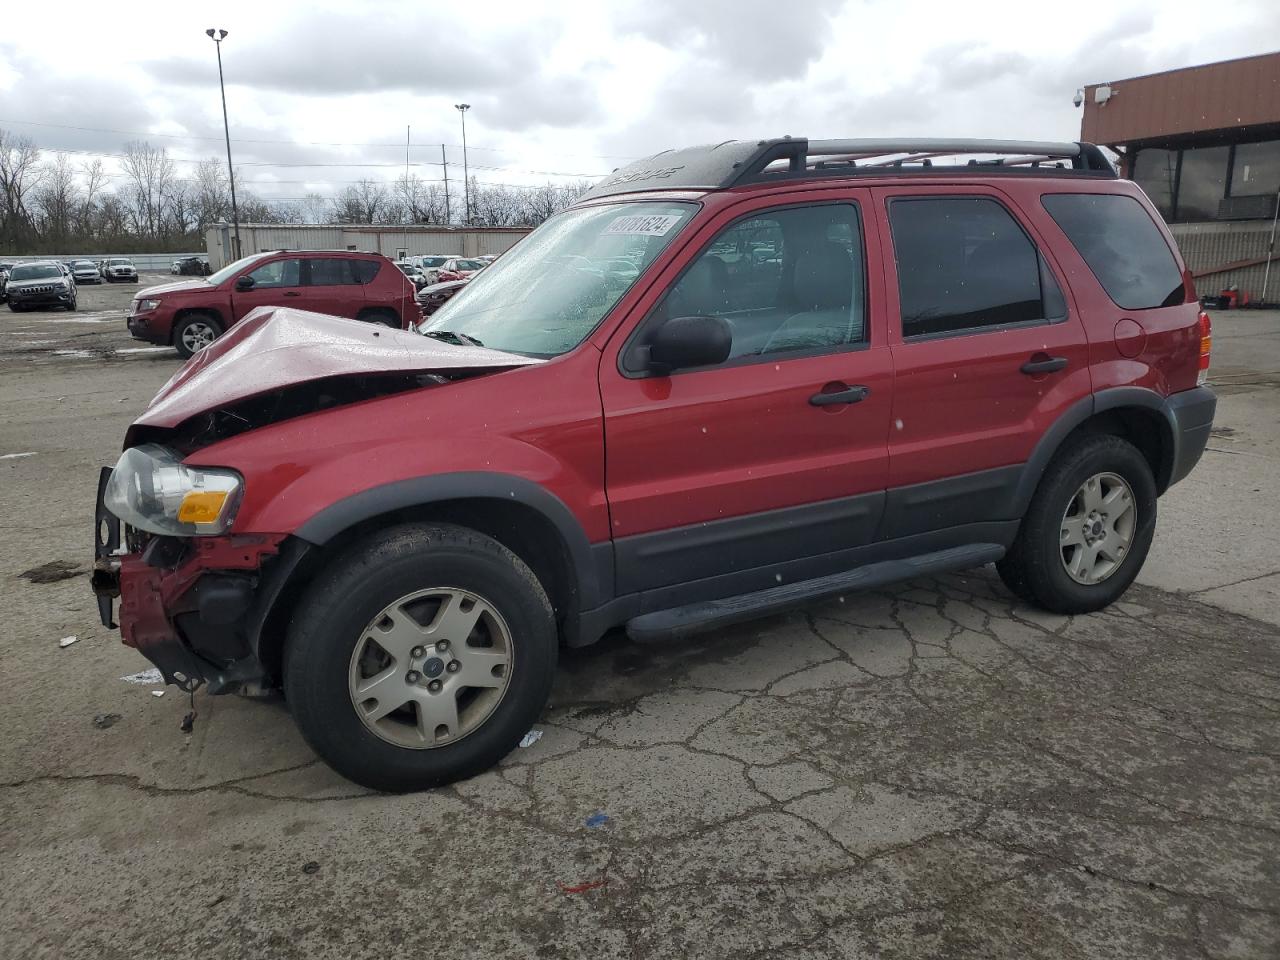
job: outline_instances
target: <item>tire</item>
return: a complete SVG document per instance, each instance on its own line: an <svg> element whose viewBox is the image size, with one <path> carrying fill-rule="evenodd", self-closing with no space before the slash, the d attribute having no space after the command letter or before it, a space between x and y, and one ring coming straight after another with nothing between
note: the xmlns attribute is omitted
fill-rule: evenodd
<svg viewBox="0 0 1280 960"><path fill-rule="evenodd" d="M10 301L8 305L10 310L15 313L22 312L24 308Z"/></svg>
<svg viewBox="0 0 1280 960"><path fill-rule="evenodd" d="M70 302L66 306L67 312L75 312L77 309L77 298L73 297Z"/></svg>
<svg viewBox="0 0 1280 960"><path fill-rule="evenodd" d="M388 309L369 309L360 312L357 319L363 322L379 323L394 329L401 329L400 322L394 312Z"/></svg>
<svg viewBox="0 0 1280 960"><path fill-rule="evenodd" d="M551 692L559 641L551 605L539 581L520 559L493 539L467 528L444 524L397 526L374 534L337 557L317 577L293 613L284 655L284 691L301 733L314 750L339 773L360 785L391 792L419 790L463 779L488 769L514 748L539 717ZM414 602L429 604L409 629L412 644L431 644L420 623L444 618L444 602L432 612L430 605L438 593L457 593L480 603L495 616L485 614L468 636L489 635L491 647L474 647L455 637L447 654L432 646L410 648L389 632L405 654L378 660L367 670L363 655L385 653L376 642L390 612L399 620ZM506 683L500 691L457 686L432 694L429 685L481 676L461 661L463 649L486 658L479 670L491 670ZM449 719L457 727L435 726L435 710L448 703L464 705ZM431 661L453 654L460 659L458 672ZM388 691L388 698L373 696L356 705L367 689ZM380 719L367 718L398 703L400 709ZM506 655L501 675L487 663ZM494 625L507 636L500 644ZM395 685L381 688L376 677Z"/></svg>
<svg viewBox="0 0 1280 960"><path fill-rule="evenodd" d="M216 317L207 313L199 312L188 314L175 325L172 334L172 341L179 355L185 359L190 357L223 333L223 327Z"/></svg>
<svg viewBox="0 0 1280 960"><path fill-rule="evenodd" d="M1139 573L1151 545L1157 517L1157 491L1151 468L1141 451L1118 436L1094 434L1071 441L1052 459L1023 519L1018 535L1006 556L997 563L997 571L1007 587L1018 597L1057 614L1082 614L1102 609L1121 597Z"/></svg>

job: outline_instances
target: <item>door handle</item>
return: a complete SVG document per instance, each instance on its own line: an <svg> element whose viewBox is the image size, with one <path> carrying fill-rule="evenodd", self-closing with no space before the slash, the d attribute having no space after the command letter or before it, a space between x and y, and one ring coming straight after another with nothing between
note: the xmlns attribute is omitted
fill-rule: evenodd
<svg viewBox="0 0 1280 960"><path fill-rule="evenodd" d="M1046 374L1061 371L1069 365L1066 357L1053 357L1038 353L1021 366L1020 370L1023 374L1030 375Z"/></svg>
<svg viewBox="0 0 1280 960"><path fill-rule="evenodd" d="M826 406L857 403L863 400L869 395L870 391L868 387L861 385L854 385L832 392L820 392L810 397L809 401L811 405L820 407Z"/></svg>
<svg viewBox="0 0 1280 960"><path fill-rule="evenodd" d="M297 291L285 291L283 294L284 297L297 297L301 294Z"/></svg>

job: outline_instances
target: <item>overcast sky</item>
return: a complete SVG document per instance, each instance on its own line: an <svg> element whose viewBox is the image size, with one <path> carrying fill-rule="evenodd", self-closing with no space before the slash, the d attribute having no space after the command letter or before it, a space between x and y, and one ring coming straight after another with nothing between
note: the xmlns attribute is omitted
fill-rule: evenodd
<svg viewBox="0 0 1280 960"><path fill-rule="evenodd" d="M229 30L223 49L234 158L243 180L264 198L299 198L312 191L330 195L363 175L391 180L403 170L405 125L412 126L411 162L423 179L440 179L440 142L448 143L450 164L462 162L457 102L470 102L467 130L472 173L483 182L537 184L574 175L597 175L669 146L787 134L821 137L907 135L1075 139L1081 115L1070 103L1077 86L1280 48L1280 3L1275 0L1148 0L1094 4L948 0L659 0L581 3L491 0L469 3L262 2L170 3L6 3L0 46L0 128L30 136L42 148L111 157L130 139L148 139L182 160L223 155L214 45L203 33L211 25Z"/></svg>

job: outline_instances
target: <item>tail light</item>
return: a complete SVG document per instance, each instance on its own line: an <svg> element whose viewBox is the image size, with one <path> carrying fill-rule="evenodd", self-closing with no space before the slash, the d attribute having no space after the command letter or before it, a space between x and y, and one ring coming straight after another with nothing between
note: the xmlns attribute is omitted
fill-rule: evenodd
<svg viewBox="0 0 1280 960"><path fill-rule="evenodd" d="M1207 381L1207 376L1210 365L1210 360L1212 340L1211 331L1211 320L1207 312L1201 311L1199 315L1200 347L1197 383L1201 385Z"/></svg>

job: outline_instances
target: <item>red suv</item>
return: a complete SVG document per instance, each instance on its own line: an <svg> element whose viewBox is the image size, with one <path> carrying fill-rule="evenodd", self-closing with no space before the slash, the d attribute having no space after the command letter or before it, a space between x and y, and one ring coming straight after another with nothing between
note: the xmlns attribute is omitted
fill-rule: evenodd
<svg viewBox="0 0 1280 960"><path fill-rule="evenodd" d="M174 347L185 358L211 343L253 309L263 306L285 306L404 328L419 319L413 283L386 257L371 253L284 250L247 256L206 277L188 279L142 289L131 303L126 323L133 338Z"/></svg>
<svg viewBox="0 0 1280 960"><path fill-rule="evenodd" d="M1115 601L1136 577L1151 544L1159 496L1197 464L1211 427L1216 398L1205 386L1210 330L1173 240L1146 196L1090 144L786 139L668 151L615 173L504 256L420 326L422 337L281 312L252 317L243 335L318 345L312 352L281 351L273 365L235 344L236 330L187 365L127 432L123 457L100 478L97 590L106 623L118 595L123 637L184 689L281 684L304 737L336 770L365 785L398 791L447 782L485 769L514 747L545 707L560 644L587 645L617 626L638 638L675 638L861 588L993 562L1015 596L1061 614L1093 611Z"/></svg>

